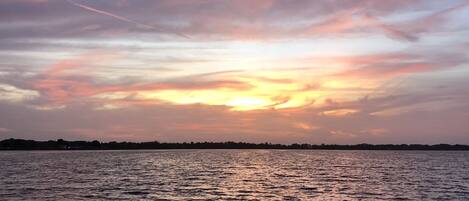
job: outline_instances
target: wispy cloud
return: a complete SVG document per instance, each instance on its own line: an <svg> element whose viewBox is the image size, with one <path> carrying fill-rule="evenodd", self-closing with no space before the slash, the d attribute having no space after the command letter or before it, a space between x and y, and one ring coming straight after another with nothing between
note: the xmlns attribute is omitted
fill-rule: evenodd
<svg viewBox="0 0 469 201"><path fill-rule="evenodd" d="M384 31L386 35L392 38L394 38L398 40L402 40L407 41L414 42L418 40L418 37L412 34L399 30L395 27L394 26L383 23L375 17L368 14L365 14L363 17L369 24L380 29Z"/></svg>
<svg viewBox="0 0 469 201"><path fill-rule="evenodd" d="M376 17L366 13L363 17L372 25L384 31L386 35L392 38L399 40L414 42L419 39L419 34L427 32L440 26L444 24L447 20L448 15L459 10L465 9L469 4L469 3L462 3L430 14L413 20L407 21L393 25L383 23Z"/></svg>
<svg viewBox="0 0 469 201"><path fill-rule="evenodd" d="M232 80L205 80L203 76L197 76L190 80L182 80L176 79L163 82L144 82L117 84L109 83L97 84L94 72L100 70L92 67L97 62L112 62L117 59L116 55L98 51L81 55L76 58L62 60L51 66L38 75L37 78L33 84L33 88L40 91L42 95L50 101L50 104L64 104L70 101L92 97L100 94L113 93L123 93L128 94L126 97L139 92L153 92L167 90L174 90L191 91L213 89L219 89L223 88L228 89L245 90L251 87L248 83ZM211 73L205 75L216 75L222 72ZM222 73L228 73L233 71L227 71Z"/></svg>
<svg viewBox="0 0 469 201"><path fill-rule="evenodd" d="M344 64L352 67L336 74L333 76L353 78L364 78L377 79L389 77L396 77L402 75L429 72L438 70L442 70L455 67L468 61L467 57L463 54L455 53L441 57L437 57L433 55L404 54L385 54L371 55L347 57L334 57L330 58L332 61L335 58L336 62L343 62Z"/></svg>

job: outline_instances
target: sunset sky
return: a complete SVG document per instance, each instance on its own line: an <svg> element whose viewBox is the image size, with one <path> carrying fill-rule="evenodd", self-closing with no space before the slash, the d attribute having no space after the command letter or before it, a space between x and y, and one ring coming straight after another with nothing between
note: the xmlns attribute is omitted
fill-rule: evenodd
<svg viewBox="0 0 469 201"><path fill-rule="evenodd" d="M469 143L469 2L465 0L314 0L23 0L0 0L0 138L50 139L120 141L229 141L288 143L338 143L342 144L367 143Z"/></svg>

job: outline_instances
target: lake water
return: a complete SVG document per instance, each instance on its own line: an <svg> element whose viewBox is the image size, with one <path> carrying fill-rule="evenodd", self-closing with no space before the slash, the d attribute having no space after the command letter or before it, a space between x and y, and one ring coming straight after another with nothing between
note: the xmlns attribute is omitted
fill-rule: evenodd
<svg viewBox="0 0 469 201"><path fill-rule="evenodd" d="M431 151L344 151L292 150L152 150L148 151L36 151L0 152L0 200L387 200L469 200L469 152Z"/></svg>

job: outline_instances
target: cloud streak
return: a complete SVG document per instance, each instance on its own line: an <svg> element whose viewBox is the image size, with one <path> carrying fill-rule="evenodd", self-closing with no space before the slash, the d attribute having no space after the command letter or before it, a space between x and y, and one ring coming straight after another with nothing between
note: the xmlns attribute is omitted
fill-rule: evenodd
<svg viewBox="0 0 469 201"><path fill-rule="evenodd" d="M93 75L92 66L98 62L113 62L117 59L115 55L107 55L107 53L97 51L90 53L81 55L76 58L60 61L46 69L41 73L33 84L33 88L40 91L50 102L53 105L57 105L65 104L70 101L93 97L100 94L113 93L126 93L128 97L132 94L148 92L154 92L168 90L194 91L201 90L225 89L238 90L247 90L252 86L247 83L231 80L206 80L178 81L178 80L162 82L113 84L105 84L107 83L97 84L96 80L97 77ZM216 75L220 73L211 73L211 75ZM199 76L194 78L201 78Z"/></svg>

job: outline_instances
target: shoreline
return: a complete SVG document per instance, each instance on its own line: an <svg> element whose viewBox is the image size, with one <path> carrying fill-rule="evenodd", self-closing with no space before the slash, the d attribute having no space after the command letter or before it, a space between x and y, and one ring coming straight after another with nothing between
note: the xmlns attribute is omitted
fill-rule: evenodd
<svg viewBox="0 0 469 201"><path fill-rule="evenodd" d="M191 142L171 143L154 141L148 142L100 142L96 140L92 141L68 141L61 139L55 140L41 141L18 139L5 139L0 142L0 151L18 151L22 150L26 151L43 150L47 151L60 150L144 150L170 150L193 149L197 150L212 149L262 149L267 150L271 149L280 150L385 150L394 151L398 150L411 151L469 151L469 145L453 144L434 144L430 145L426 144L365 144L367 143L349 145L339 144L286 144L258 143L235 142L231 141L223 142Z"/></svg>

